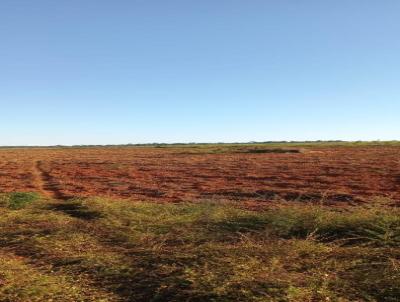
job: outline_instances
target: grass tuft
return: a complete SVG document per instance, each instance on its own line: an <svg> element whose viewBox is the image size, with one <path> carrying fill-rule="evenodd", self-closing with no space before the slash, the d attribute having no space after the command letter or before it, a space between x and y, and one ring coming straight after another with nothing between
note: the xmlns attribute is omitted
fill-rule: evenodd
<svg viewBox="0 0 400 302"><path fill-rule="evenodd" d="M14 210L22 209L23 208L29 204L36 201L40 198L39 194L30 192L12 192L14 193L1 194L0 197L0 204Z"/></svg>

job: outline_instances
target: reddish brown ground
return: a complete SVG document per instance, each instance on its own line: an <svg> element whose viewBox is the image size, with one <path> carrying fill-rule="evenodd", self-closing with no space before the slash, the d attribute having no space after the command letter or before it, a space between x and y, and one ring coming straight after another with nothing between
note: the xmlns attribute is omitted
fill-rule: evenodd
<svg viewBox="0 0 400 302"><path fill-rule="evenodd" d="M350 147L322 147L302 148L302 153L239 153L233 149L222 148L222 153L212 154L215 150L192 148L158 148L142 147L120 148L58 149L0 149L0 192L19 191L35 191L62 199L74 196L105 196L138 200L175 201L187 201L201 199L232 199L244 202L264 202L283 198L289 200L317 200L323 196L331 202L369 200L379 195L400 201L400 146L382 146Z"/></svg>

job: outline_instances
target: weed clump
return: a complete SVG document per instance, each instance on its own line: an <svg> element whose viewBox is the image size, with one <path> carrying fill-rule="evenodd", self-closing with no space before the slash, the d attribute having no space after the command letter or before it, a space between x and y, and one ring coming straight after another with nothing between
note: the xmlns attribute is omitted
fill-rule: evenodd
<svg viewBox="0 0 400 302"><path fill-rule="evenodd" d="M5 206L11 209L16 210L21 209L33 202L37 201L40 198L39 194L30 192L15 192L11 193L5 194L0 195L0 204L1 206Z"/></svg>

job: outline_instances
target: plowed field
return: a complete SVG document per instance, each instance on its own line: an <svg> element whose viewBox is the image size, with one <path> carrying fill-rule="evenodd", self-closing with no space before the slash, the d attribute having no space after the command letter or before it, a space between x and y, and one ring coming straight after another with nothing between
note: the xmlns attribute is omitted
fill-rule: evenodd
<svg viewBox="0 0 400 302"><path fill-rule="evenodd" d="M71 148L60 148L38 149L34 148L0 149L0 192L25 191L35 191L59 199L67 199L71 197L98 196L167 202L207 199L235 200L248 203L262 203L284 199L304 201L324 199L328 202L355 202L372 200L376 197L387 197L396 201L400 201L400 146L327 146L305 147L282 147L278 148L266 147L237 146L233 147L217 146L213 147L168 147L164 148L148 147Z"/></svg>

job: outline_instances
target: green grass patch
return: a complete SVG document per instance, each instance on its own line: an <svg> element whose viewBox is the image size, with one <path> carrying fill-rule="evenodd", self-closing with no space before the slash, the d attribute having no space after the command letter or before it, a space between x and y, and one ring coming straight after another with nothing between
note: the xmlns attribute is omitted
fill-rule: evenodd
<svg viewBox="0 0 400 302"><path fill-rule="evenodd" d="M297 301L397 301L400 294L400 210L381 203L371 207L358 207L338 209L315 205L285 205L258 212L241 209L232 204L203 203L171 204L137 203L92 198L62 202L40 199L16 211L9 207L7 202L0 204L0 301Z"/></svg>
<svg viewBox="0 0 400 302"><path fill-rule="evenodd" d="M33 202L37 201L40 197L40 195L36 193L26 192L16 192L12 193L0 194L0 205L5 206L11 209L16 210L21 209Z"/></svg>

